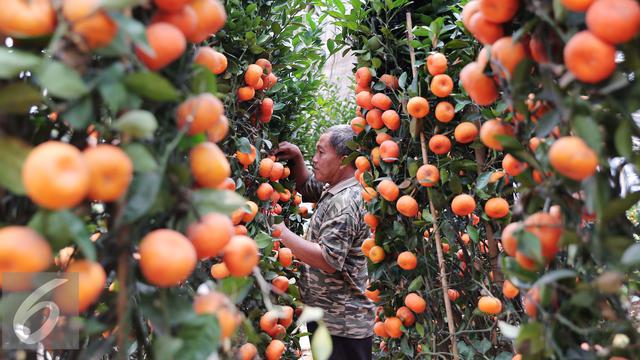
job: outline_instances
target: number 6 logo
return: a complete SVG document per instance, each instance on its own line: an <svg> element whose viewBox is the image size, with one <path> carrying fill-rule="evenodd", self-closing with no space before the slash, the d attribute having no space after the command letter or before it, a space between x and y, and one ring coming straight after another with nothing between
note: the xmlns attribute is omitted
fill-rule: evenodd
<svg viewBox="0 0 640 360"><path fill-rule="evenodd" d="M36 302L57 287L69 281L68 279L53 279L38 288L25 299L17 310L13 319L13 329L15 334L21 342L31 345L39 343L49 335L53 330L58 320L60 311L58 305L52 301L48 301ZM25 326L26 321L37 312L48 307L50 311L47 318L39 329L35 332L31 333L30 329Z"/></svg>

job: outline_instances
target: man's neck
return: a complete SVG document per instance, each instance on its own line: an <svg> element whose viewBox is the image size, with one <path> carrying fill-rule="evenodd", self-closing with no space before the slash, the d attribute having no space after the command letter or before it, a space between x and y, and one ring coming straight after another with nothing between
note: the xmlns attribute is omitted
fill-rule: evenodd
<svg viewBox="0 0 640 360"><path fill-rule="evenodd" d="M343 181L347 180L350 178L354 177L355 173L355 169L346 168L348 169L344 169L344 171L340 172L340 174L334 181L329 183L330 187L332 187L338 184Z"/></svg>

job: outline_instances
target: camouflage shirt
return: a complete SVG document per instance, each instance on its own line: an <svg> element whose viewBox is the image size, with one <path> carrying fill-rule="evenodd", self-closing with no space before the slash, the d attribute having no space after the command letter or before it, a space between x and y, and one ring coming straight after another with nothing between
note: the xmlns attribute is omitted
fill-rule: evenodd
<svg viewBox="0 0 640 360"><path fill-rule="evenodd" d="M307 230L306 239L320 245L323 258L337 271L331 274L305 264L301 269L300 292L304 304L324 309L324 321L332 335L356 339L362 339L373 335L374 313L374 305L365 295L366 285L368 277L366 258L361 250L362 241L369 236L369 229L363 219L366 212L357 180L353 178L343 181L323 192L323 184L310 176L300 191L307 201L314 201L318 203Z"/></svg>

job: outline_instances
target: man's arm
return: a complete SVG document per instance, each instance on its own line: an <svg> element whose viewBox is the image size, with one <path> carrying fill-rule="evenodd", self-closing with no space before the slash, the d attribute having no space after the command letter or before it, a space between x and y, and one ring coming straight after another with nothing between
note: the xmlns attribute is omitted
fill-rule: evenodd
<svg viewBox="0 0 640 360"><path fill-rule="evenodd" d="M308 241L300 237L291 231L282 223L274 225L274 226L282 231L281 238L282 242L286 247L290 248L296 258L301 261L310 266L324 271L328 273L333 273L337 270L325 261L322 250L319 244Z"/></svg>

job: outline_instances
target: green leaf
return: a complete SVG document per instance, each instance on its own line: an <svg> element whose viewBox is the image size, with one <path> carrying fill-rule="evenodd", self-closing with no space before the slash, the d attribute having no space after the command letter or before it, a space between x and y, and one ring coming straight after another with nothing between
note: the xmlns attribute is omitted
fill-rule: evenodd
<svg viewBox="0 0 640 360"><path fill-rule="evenodd" d="M551 284L563 279L570 278L574 278L578 275L575 271L566 269L561 269L559 270L555 270L547 273L538 279L534 285L535 286L541 287L547 284Z"/></svg>
<svg viewBox="0 0 640 360"><path fill-rule="evenodd" d="M0 185L15 194L24 196L25 192L23 185L21 176L23 164L32 148L28 144L17 138L9 137L0 137Z"/></svg>
<svg viewBox="0 0 640 360"><path fill-rule="evenodd" d="M624 253L621 258L621 262L623 265L630 266L634 266L640 264L640 244L636 243L628 247Z"/></svg>
<svg viewBox="0 0 640 360"><path fill-rule="evenodd" d="M254 277L236 277L230 276L223 279L219 280L217 289L229 296L231 301L237 304L241 303L248 294L252 287L254 283Z"/></svg>
<svg viewBox="0 0 640 360"><path fill-rule="evenodd" d="M194 69L192 79L192 84L191 88L194 93L206 93L204 92L215 94L217 91L217 85L216 76L207 68L199 64L194 64Z"/></svg>
<svg viewBox="0 0 640 360"><path fill-rule="evenodd" d="M129 144L123 147L123 149L132 161L134 167L134 171L140 173L155 171L159 168L157 161L144 145L137 143L132 143L134 144Z"/></svg>
<svg viewBox="0 0 640 360"><path fill-rule="evenodd" d="M512 151L521 151L525 150L523 146L518 141L515 137L508 135L496 135L495 138L503 145L504 149L511 152Z"/></svg>
<svg viewBox="0 0 640 360"><path fill-rule="evenodd" d="M139 48L143 51L150 54L154 53L151 47L149 46L148 41L146 34L146 29L144 25L140 22L129 16L125 16L122 12L110 12L109 14L111 18L115 20L118 24L119 29L128 35L133 42L135 46Z"/></svg>
<svg viewBox="0 0 640 360"><path fill-rule="evenodd" d="M532 322L524 324L520 328L520 332L516 340L516 348L526 348L528 353L533 355L544 350L545 346L544 339L545 339L544 332L544 328L542 323L536 322Z"/></svg>
<svg viewBox="0 0 640 360"><path fill-rule="evenodd" d="M42 102L42 95L40 90L25 82L20 82L9 84L0 88L0 113L19 114L26 114L34 106L39 106Z"/></svg>
<svg viewBox="0 0 640 360"><path fill-rule="evenodd" d="M183 345L179 352L179 359L189 360L208 359L217 349L220 336L220 330L216 315L212 314L199 315L192 320L182 324L178 330L178 337L183 341Z"/></svg>
<svg viewBox="0 0 640 360"><path fill-rule="evenodd" d="M262 231L259 231L257 235L253 237L259 249L263 249L270 245L273 241L270 235Z"/></svg>
<svg viewBox="0 0 640 360"><path fill-rule="evenodd" d="M128 89L137 94L145 98L157 101L174 101L178 99L179 93L177 89L166 79L157 73L148 71L146 72L139 72L130 74L125 77L124 82Z"/></svg>
<svg viewBox="0 0 640 360"><path fill-rule="evenodd" d="M632 134L631 123L628 121L622 121L616 130L614 139L615 139L614 143L617 150L619 154L627 158L632 157Z"/></svg>
<svg viewBox="0 0 640 360"><path fill-rule="evenodd" d="M489 182L490 178L493 173L493 171L487 171L489 172L485 172L478 176L476 183L476 189L481 190L485 189Z"/></svg>
<svg viewBox="0 0 640 360"><path fill-rule="evenodd" d="M35 75L40 85L47 90L48 94L62 99L71 100L79 98L88 93L90 89L85 83L80 75L73 69L60 62L54 61L47 61L35 70Z"/></svg>
<svg viewBox="0 0 640 360"><path fill-rule="evenodd" d="M413 279L408 288L409 293L410 292L413 292L418 290L422 287L423 283L423 280L421 276L417 276L414 280Z"/></svg>
<svg viewBox="0 0 640 360"><path fill-rule="evenodd" d="M416 321L415 326L416 330L418 334L422 337L424 337L424 333L425 331L424 327L421 323L417 322Z"/></svg>
<svg viewBox="0 0 640 360"><path fill-rule="evenodd" d="M84 221L69 211L57 211L53 212L46 210L39 210L31 219L28 226L37 231L50 241L55 252L56 251L68 245L72 242L76 244L86 259L93 261L96 259L96 251L93 243L90 239L90 235Z"/></svg>
<svg viewBox="0 0 640 360"><path fill-rule="evenodd" d="M146 0L110 0L108 1L102 1L101 4L102 7L108 10L118 10L126 8L132 7L143 4L147 2Z"/></svg>
<svg viewBox="0 0 640 360"><path fill-rule="evenodd" d="M93 102L91 98L87 96L73 103L62 115L62 119L66 122L70 124L74 129L83 129L87 127L91 120L93 116Z"/></svg>
<svg viewBox="0 0 640 360"><path fill-rule="evenodd" d="M128 97L131 96L122 82L108 81L99 85L98 89L104 102L112 113L117 113L121 109L126 106L128 101Z"/></svg>
<svg viewBox="0 0 640 360"><path fill-rule="evenodd" d="M145 110L131 110L119 117L114 124L114 128L122 132L135 138L147 139L151 139L158 126L157 121L153 113Z"/></svg>
<svg viewBox="0 0 640 360"><path fill-rule="evenodd" d="M518 245L517 249L522 252L526 256L534 260L539 264L543 262L540 242L538 238L534 235L528 232L524 231L520 232L520 236L516 235L518 238Z"/></svg>
<svg viewBox="0 0 640 360"><path fill-rule="evenodd" d="M311 342L311 348L314 360L325 360L329 359L333 349L331 336L326 326L324 323L320 323L313 336Z"/></svg>
<svg viewBox="0 0 640 360"><path fill-rule="evenodd" d="M251 154L252 150L251 149L251 144L249 140L245 137L241 137L243 138L239 138L236 145L239 152L246 154Z"/></svg>
<svg viewBox="0 0 640 360"><path fill-rule="evenodd" d="M234 191L224 190L202 189L191 192L191 201L201 215L211 212L216 212L229 215L241 207L246 203L245 199Z"/></svg>
<svg viewBox="0 0 640 360"><path fill-rule="evenodd" d="M602 150L603 142L598 124L591 117L579 115L575 115L571 120L572 127L573 127L578 135L585 140L585 141L592 149L598 153Z"/></svg>
<svg viewBox="0 0 640 360"><path fill-rule="evenodd" d="M123 222L126 224L131 224L147 213L151 208L157 196L162 180L162 175L154 170L153 172L149 172L134 174L134 177L129 187L126 204L123 216Z"/></svg>
<svg viewBox="0 0 640 360"><path fill-rule="evenodd" d="M152 347L152 352L155 359L162 360L173 360L179 358L178 353L182 347L184 343L182 339L173 337L166 335L159 335L155 340Z"/></svg>
<svg viewBox="0 0 640 360"><path fill-rule="evenodd" d="M0 47L0 78L5 79L13 78L21 72L23 71L32 69L38 66L42 60L40 57L30 53L4 47Z"/></svg>

